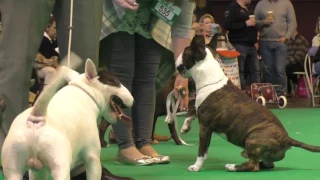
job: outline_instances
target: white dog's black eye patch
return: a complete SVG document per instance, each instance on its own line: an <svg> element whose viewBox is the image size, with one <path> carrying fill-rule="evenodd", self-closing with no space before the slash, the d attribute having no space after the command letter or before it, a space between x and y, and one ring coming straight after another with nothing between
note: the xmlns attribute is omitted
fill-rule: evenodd
<svg viewBox="0 0 320 180"><path fill-rule="evenodd" d="M100 70L98 73L99 79L98 79L101 83L112 86L119 87L121 86L121 84L117 78L110 72L105 70Z"/></svg>

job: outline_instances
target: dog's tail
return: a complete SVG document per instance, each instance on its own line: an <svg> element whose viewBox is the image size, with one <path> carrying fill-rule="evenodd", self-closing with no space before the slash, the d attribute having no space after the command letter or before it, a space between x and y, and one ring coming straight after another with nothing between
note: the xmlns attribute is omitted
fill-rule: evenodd
<svg viewBox="0 0 320 180"><path fill-rule="evenodd" d="M79 68L82 63L82 62L81 58L74 53L71 53L70 57L71 61L69 68L65 67L65 64L67 64L67 59L66 57L61 61L60 66L55 73L52 74L50 78L50 82L49 82L41 93L34 106L32 110L31 114L28 119L27 122L28 127L40 127L44 125L46 120L45 115L46 117L47 108L49 103L51 99L58 90L60 88L61 88L66 81L64 80L66 79L68 75L66 74L70 72L70 69L74 69Z"/></svg>
<svg viewBox="0 0 320 180"><path fill-rule="evenodd" d="M295 147L299 147L312 152L320 152L320 146L314 146L306 144L296 140L289 137L289 143L290 145Z"/></svg>

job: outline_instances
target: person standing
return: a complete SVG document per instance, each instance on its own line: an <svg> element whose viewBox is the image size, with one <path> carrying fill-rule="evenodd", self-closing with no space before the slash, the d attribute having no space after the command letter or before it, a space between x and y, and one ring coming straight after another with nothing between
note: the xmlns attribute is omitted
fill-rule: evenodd
<svg viewBox="0 0 320 180"><path fill-rule="evenodd" d="M253 15L253 10L250 8L251 0L236 0L230 4L225 12L225 29L229 31L228 37L230 42L240 54L238 58L239 69L241 89L245 90L246 86L249 86L253 83L260 83L260 69L259 62L255 45L257 41L257 34L256 23L255 19ZM248 81L245 80L245 72L249 72ZM247 67L249 69L244 69Z"/></svg>
<svg viewBox="0 0 320 180"><path fill-rule="evenodd" d="M276 88L276 92L278 96L285 94L287 86L286 74L285 70L287 58L287 40L293 37L293 35L297 27L296 17L294 8L290 0L261 0L257 5L254 12L256 19L257 25L260 31L260 50L262 58L263 63L264 75L264 80L269 83L276 85L280 85L280 87Z"/></svg>
<svg viewBox="0 0 320 180"><path fill-rule="evenodd" d="M151 139L154 110L155 110L156 76L161 59L162 47L172 51L174 59L168 59L161 63L167 63L174 67L175 60L184 50L190 43L192 17L195 5L206 0L155 0L153 1L139 1L139 9L135 12L126 12L122 19L118 21L110 16L110 11L106 11L104 15L100 47L100 64L105 66L118 77L121 82L132 92L135 102L132 108L124 111L127 115L132 117L132 127L120 123L113 126L118 146L118 154L116 160L121 163L139 165L162 164L170 162L170 157L158 153L151 145ZM180 109L188 108L188 79L184 78L178 74L175 80L175 91L179 86L186 87L186 97L182 98ZM163 75L167 77L167 72L171 77L174 73L166 69ZM105 0L105 7L111 7L111 1ZM132 136L132 130L134 133L134 139ZM166 11L170 9L175 11ZM176 17L171 19L170 17Z"/></svg>

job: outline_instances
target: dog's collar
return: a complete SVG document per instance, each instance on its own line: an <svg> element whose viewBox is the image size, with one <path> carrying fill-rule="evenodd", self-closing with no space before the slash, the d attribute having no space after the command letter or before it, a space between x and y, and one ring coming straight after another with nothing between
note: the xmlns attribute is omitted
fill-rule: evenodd
<svg viewBox="0 0 320 180"><path fill-rule="evenodd" d="M199 91L204 88L211 85L217 84L223 80L225 79L223 78L213 83L207 84L203 86L198 89L197 89L196 93L197 95Z"/></svg>
<svg viewBox="0 0 320 180"><path fill-rule="evenodd" d="M76 87L80 89L86 93L93 101L97 106L99 109L99 104L95 99L87 90L80 86L74 83L69 83L69 85Z"/></svg>

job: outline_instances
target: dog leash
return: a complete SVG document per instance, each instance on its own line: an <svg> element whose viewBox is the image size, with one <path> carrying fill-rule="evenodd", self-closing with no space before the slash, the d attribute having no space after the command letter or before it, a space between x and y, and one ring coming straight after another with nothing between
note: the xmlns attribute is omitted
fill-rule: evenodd
<svg viewBox="0 0 320 180"><path fill-rule="evenodd" d="M182 98L180 93L178 94L178 98L176 102L175 103L174 91L173 89L168 95L166 101L166 105L167 115L165 119L165 123L170 124L174 122L175 124L175 129L176 129L179 140L185 145L191 146L191 145L187 143L183 140L182 139L179 134L178 123L177 112L180 102L181 98ZM170 109L170 108L170 104L172 108L172 113Z"/></svg>
<svg viewBox="0 0 320 180"><path fill-rule="evenodd" d="M69 30L69 34L68 49L68 55L67 53L68 59L68 67L70 67L70 60L71 62L70 58L71 50L72 37L73 23L72 19L73 21L73 0L71 0L70 3L70 24L68 28Z"/></svg>

